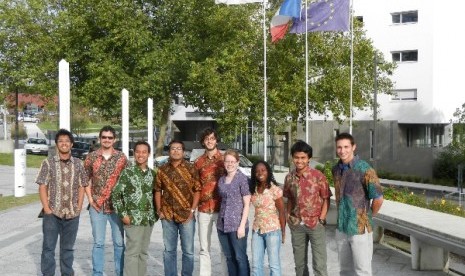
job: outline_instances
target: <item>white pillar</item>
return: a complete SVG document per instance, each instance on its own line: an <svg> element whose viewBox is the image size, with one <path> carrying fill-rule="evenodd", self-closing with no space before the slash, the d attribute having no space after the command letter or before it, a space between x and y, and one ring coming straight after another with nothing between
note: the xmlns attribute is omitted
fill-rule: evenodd
<svg viewBox="0 0 465 276"><path fill-rule="evenodd" d="M153 158L153 154L155 150L154 148L153 129L153 101L150 97L148 100L147 98L147 132L148 136L147 141L149 143L151 150L151 154L149 155L148 164L149 168L153 168L154 162Z"/></svg>
<svg viewBox="0 0 465 276"><path fill-rule="evenodd" d="M24 149L15 149L14 152L14 160L15 164L14 169L15 173L14 190L14 196L17 197L22 197L26 195L26 150Z"/></svg>
<svg viewBox="0 0 465 276"><path fill-rule="evenodd" d="M70 88L69 67L69 63L62 59L59 63L59 128L64 129L71 130L70 125Z"/></svg>
<svg viewBox="0 0 465 276"><path fill-rule="evenodd" d="M122 139L121 137L122 149L123 153L129 158L129 92L125 89L123 89L122 92Z"/></svg>

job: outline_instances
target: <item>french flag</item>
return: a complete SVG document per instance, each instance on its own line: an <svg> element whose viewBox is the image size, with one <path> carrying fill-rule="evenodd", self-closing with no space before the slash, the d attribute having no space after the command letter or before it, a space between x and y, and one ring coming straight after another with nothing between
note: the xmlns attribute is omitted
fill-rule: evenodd
<svg viewBox="0 0 465 276"><path fill-rule="evenodd" d="M272 38L273 43L283 38L288 30L289 22L294 18L299 18L301 11L301 0L285 0L271 20L270 26L270 30Z"/></svg>

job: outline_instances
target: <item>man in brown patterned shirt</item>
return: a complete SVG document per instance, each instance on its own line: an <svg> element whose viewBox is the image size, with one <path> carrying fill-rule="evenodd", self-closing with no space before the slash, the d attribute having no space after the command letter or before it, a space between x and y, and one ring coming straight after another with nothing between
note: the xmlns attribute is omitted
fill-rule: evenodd
<svg viewBox="0 0 465 276"><path fill-rule="evenodd" d="M169 145L169 162L160 167L157 173L155 184L155 203L157 212L162 223L163 233L163 238L165 249L163 254L164 260L164 270L166 276L177 276L177 255L178 231L181 240L182 258L182 275L192 275L194 268L194 255L195 213L199 200L201 188L197 171L193 165L184 159L184 145L182 141L172 140Z"/></svg>
<svg viewBox="0 0 465 276"><path fill-rule="evenodd" d="M35 182L39 185L39 194L43 209L44 214L43 219L43 245L41 259L41 271L43 275L54 275L56 269L55 254L55 250L58 238L60 235L60 267L62 275L74 275L74 271L72 267L74 258L74 246L78 229L80 213L84 196L84 188L87 184L87 178L81 160L71 156L71 150L74 140L72 135L68 130L60 129L57 133L55 137L56 148L57 154L49 157L43 161Z"/></svg>
<svg viewBox="0 0 465 276"><path fill-rule="evenodd" d="M202 147L205 148L205 153L195 160L194 164L199 173L200 180L202 187L198 209L198 219L200 250L200 276L211 276L211 259L210 255L211 237L213 225L217 220L220 207L220 197L218 191L218 179L225 174L224 159L217 147L218 135L214 129L208 128L203 131L201 138ZM223 253L221 254L221 261L224 274L227 274L226 263Z"/></svg>
<svg viewBox="0 0 465 276"><path fill-rule="evenodd" d="M97 150L90 153L85 160L84 166L91 184L86 188L86 192L90 207L89 210L94 241L92 253L93 275L98 276L103 275L104 266L105 244L105 237L107 221L110 223L114 250L115 275L123 275L123 267L124 263L123 258L124 254L123 225L121 219L114 212L110 196L112 191L115 186L122 171L126 166L128 161L125 155L121 152L114 149L114 145L116 141L116 133L113 127L109 126L104 126L100 131L99 136L101 147Z"/></svg>

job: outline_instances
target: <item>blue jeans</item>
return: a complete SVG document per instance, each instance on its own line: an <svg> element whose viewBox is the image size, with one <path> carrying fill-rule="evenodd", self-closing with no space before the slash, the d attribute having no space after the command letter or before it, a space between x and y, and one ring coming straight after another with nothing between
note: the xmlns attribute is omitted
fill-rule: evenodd
<svg viewBox="0 0 465 276"><path fill-rule="evenodd" d="M182 269L181 276L190 276L193 274L194 266L194 245L195 223L195 218L186 223L179 223L171 221L162 218L163 240L165 248L163 255L165 276L177 276L177 255L178 233L181 241L182 257Z"/></svg>
<svg viewBox="0 0 465 276"><path fill-rule="evenodd" d="M92 206L89 210L92 228L92 232L94 243L92 253L93 275L98 276L103 275L104 267L105 243L105 239L107 220L110 223L113 243L114 251L115 275L123 275L123 271L124 261L123 257L124 251L123 224L119 217L115 213L107 214L103 213L103 211L97 212Z"/></svg>
<svg viewBox="0 0 465 276"><path fill-rule="evenodd" d="M281 229L262 234L261 234L253 230L252 237L252 276L263 276L264 274L263 268L264 260L265 248L267 252L270 269L270 276L281 276L280 252L282 236Z"/></svg>
<svg viewBox="0 0 465 276"><path fill-rule="evenodd" d="M241 276L250 274L250 267L247 254L247 247L248 227L245 230L245 237L238 239L237 236L237 231L226 233L222 232L221 230L217 230L218 234L219 241L226 259L228 271L229 276Z"/></svg>
<svg viewBox="0 0 465 276"><path fill-rule="evenodd" d="M58 238L60 235L60 267L61 275L74 275L74 271L72 267L74 259L74 246L77 234L79 222L79 216L72 219L61 219L52 214L44 214L43 219L43 247L41 257L41 271L44 276L55 275L56 264L55 259L55 250Z"/></svg>

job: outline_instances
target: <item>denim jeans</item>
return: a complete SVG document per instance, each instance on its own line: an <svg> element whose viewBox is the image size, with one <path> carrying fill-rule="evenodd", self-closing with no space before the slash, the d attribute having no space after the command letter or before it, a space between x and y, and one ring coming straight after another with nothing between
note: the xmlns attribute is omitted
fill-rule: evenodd
<svg viewBox="0 0 465 276"><path fill-rule="evenodd" d="M103 213L103 211L97 212L92 206L89 210L92 228L92 232L94 243L92 252L93 276L99 276L103 275L104 268L105 244L105 238L107 221L109 221L111 227L111 231L114 249L115 275L123 275L124 260L123 258L124 250L123 225L121 219L115 213L107 214Z"/></svg>
<svg viewBox="0 0 465 276"><path fill-rule="evenodd" d="M336 239L338 250L338 254L340 266L340 275L343 276L355 275L360 276L372 276L373 237L373 233L364 232L364 234L354 235L348 235L340 231L336 230Z"/></svg>
<svg viewBox="0 0 465 276"><path fill-rule="evenodd" d="M42 227L43 231L43 247L41 257L41 273L45 276L55 275L56 264L55 259L55 250L58 238L60 235L60 267L61 275L74 275L74 271L72 267L74 259L74 246L77 234L79 222L79 216L72 219L61 219L52 214L44 214Z"/></svg>
<svg viewBox="0 0 465 276"><path fill-rule="evenodd" d="M182 267L181 276L190 276L193 274L194 266L194 245L195 223L195 218L186 223L179 223L163 219L161 219L163 231L163 238L165 249L163 255L165 276L177 276L177 255L178 233L181 241L182 257Z"/></svg>
<svg viewBox="0 0 465 276"><path fill-rule="evenodd" d="M309 276L308 261L308 243L311 242L312 262L312 267L315 276L328 276L327 267L327 259L326 240L325 227L318 223L314 229L311 229L305 225L290 226L291 232L291 238L294 256L296 276Z"/></svg>
<svg viewBox="0 0 465 276"><path fill-rule="evenodd" d="M264 267L264 262L265 248L267 252L270 271L270 276L281 276L280 251L281 246L282 234L280 229L274 231L266 233L261 234L255 231L252 232L252 276L263 276L264 274L263 265Z"/></svg>
<svg viewBox="0 0 465 276"><path fill-rule="evenodd" d="M238 239L237 236L237 231L226 233L222 232L221 230L217 230L220 243L224 254L226 258L227 267L229 276L235 276L250 275L250 267L247 254L247 247L248 227L245 230L245 237Z"/></svg>
<svg viewBox="0 0 465 276"><path fill-rule="evenodd" d="M211 242L212 232L214 225L212 224L216 223L218 217L218 213L210 213L198 212L198 228L200 248L199 259L200 272L199 276L211 276L211 254L210 256L211 248ZM226 261L223 253L220 253L221 257L221 267L222 275L227 275Z"/></svg>

